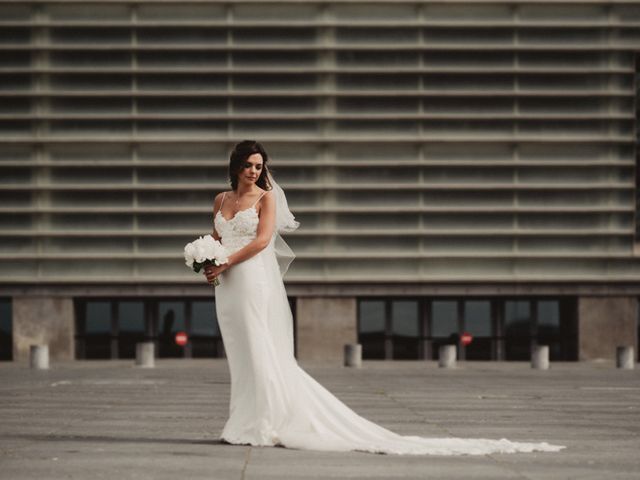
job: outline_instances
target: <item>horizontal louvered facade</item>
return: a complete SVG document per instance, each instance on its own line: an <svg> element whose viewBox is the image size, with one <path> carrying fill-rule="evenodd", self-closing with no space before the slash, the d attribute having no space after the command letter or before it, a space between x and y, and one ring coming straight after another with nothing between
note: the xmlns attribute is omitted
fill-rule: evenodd
<svg viewBox="0 0 640 480"><path fill-rule="evenodd" d="M0 198L0 269L3 283L120 282L202 282L184 267L181 247L195 236L211 231L211 205L214 195L225 188L229 149L240 139L256 138L265 144L301 229L286 237L298 256L287 277L287 282L351 282L530 281L626 281L638 278L640 264L634 255L635 215L635 56L640 46L640 5L636 2L423 2L297 1L259 2L71 1L9 2L0 2Z"/></svg>
<svg viewBox="0 0 640 480"><path fill-rule="evenodd" d="M244 139L259 139L271 156L271 166L301 227L285 237L298 256L284 279L291 295L353 295L464 292L639 295L640 267L637 242L637 110L640 1L414 1L302 0L220 1L108 0L0 1L0 294L65 292L70 295L211 293L203 278L186 269L182 255L184 243L211 231L213 196L226 188L228 157L234 144Z"/></svg>

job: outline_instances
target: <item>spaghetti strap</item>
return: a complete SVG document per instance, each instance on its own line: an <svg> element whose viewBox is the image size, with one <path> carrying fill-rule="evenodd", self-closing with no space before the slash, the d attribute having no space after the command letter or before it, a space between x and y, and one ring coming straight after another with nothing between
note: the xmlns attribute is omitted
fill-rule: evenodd
<svg viewBox="0 0 640 480"><path fill-rule="evenodd" d="M263 195L267 193L267 191L264 191L260 196L254 203L252 206L253 207L255 206L257 202L261 199Z"/></svg>
<svg viewBox="0 0 640 480"><path fill-rule="evenodd" d="M219 210L221 209L225 199L226 192L227 191L223 192L223 195Z"/></svg>

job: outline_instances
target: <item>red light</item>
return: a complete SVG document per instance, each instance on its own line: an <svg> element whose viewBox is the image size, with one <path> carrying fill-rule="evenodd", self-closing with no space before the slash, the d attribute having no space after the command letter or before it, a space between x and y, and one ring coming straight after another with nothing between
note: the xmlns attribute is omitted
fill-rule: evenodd
<svg viewBox="0 0 640 480"><path fill-rule="evenodd" d="M186 333L184 332L177 332L175 336L175 341L177 345L182 346L186 345L188 341L188 337Z"/></svg>
<svg viewBox="0 0 640 480"><path fill-rule="evenodd" d="M470 344L471 343L473 339L472 335L467 332L464 332L461 336L461 343L466 346Z"/></svg>

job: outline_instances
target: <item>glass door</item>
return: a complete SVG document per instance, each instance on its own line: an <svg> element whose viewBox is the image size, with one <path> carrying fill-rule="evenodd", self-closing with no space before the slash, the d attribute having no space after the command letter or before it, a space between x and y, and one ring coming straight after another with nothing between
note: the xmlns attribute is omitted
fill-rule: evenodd
<svg viewBox="0 0 640 480"><path fill-rule="evenodd" d="M78 358L91 359L108 359L113 358L112 349L112 332L116 330L113 324L112 305L111 301L94 300L85 302L85 308L80 312L81 316L76 328L77 336L82 338L77 353Z"/></svg>
<svg viewBox="0 0 640 480"><path fill-rule="evenodd" d="M458 346L460 326L458 307L459 302L455 300L434 300L430 302L430 327L428 337L430 341L431 359L439 359L439 347L446 344L452 344Z"/></svg>
<svg viewBox="0 0 640 480"><path fill-rule="evenodd" d="M157 350L158 357L163 358L179 358L185 356L184 347L177 345L175 341L175 333L182 331L187 331L185 319L185 301L160 301L157 306L158 310L158 314L155 320L154 330L156 338Z"/></svg>
<svg viewBox="0 0 640 480"><path fill-rule="evenodd" d="M392 359L416 359L420 358L421 343L421 325L419 311L419 302L416 300L393 300L391 303L391 325Z"/></svg>
<svg viewBox="0 0 640 480"><path fill-rule="evenodd" d="M145 310L144 301L121 301L117 303L118 317L118 330L117 334L118 338L118 358L135 358L136 352L136 344L145 341L146 333Z"/></svg>
<svg viewBox="0 0 640 480"><path fill-rule="evenodd" d="M208 357L224 357L224 352L223 343L221 339L216 315L215 304L213 300L199 300L191 302L191 313L190 332L191 356L195 358Z"/></svg>
<svg viewBox="0 0 640 480"><path fill-rule="evenodd" d="M526 361L530 360L533 327L532 323L532 309L531 302L527 300L506 300L504 304L503 336L502 337L504 357L505 360L513 360Z"/></svg>
<svg viewBox="0 0 640 480"><path fill-rule="evenodd" d="M472 339L470 344L461 347L464 353L462 356L465 360L491 360L496 358L495 353L495 336L494 317L492 314L492 302L489 300L470 300L464 302L464 311L463 332L471 333Z"/></svg>
<svg viewBox="0 0 640 480"><path fill-rule="evenodd" d="M0 360L12 360L13 358L12 323L12 308L11 299L0 299Z"/></svg>
<svg viewBox="0 0 640 480"><path fill-rule="evenodd" d="M362 355L363 359L385 359L386 317L386 302L383 300L361 300L358 304L358 340L362 345Z"/></svg>

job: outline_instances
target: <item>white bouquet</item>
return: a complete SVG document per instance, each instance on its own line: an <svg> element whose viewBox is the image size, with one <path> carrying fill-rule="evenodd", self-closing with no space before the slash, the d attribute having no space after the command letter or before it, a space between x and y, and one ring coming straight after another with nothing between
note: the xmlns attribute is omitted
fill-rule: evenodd
<svg viewBox="0 0 640 480"><path fill-rule="evenodd" d="M218 266L228 262L228 256L224 246L210 235L206 235L195 240L185 245L184 252L185 261L186 265L191 267L197 274L203 266L212 265ZM213 283L214 287L220 285L218 278L216 277Z"/></svg>

